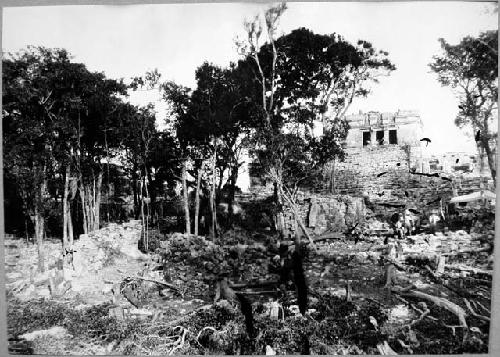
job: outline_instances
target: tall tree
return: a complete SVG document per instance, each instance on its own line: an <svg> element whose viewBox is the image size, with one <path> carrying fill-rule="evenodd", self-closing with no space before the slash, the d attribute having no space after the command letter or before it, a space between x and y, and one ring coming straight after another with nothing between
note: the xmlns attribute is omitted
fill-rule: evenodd
<svg viewBox="0 0 500 357"><path fill-rule="evenodd" d="M239 69L245 73L248 93L258 108L262 120L256 131L254 150L262 166L274 181L278 208L285 204L290 206L297 222L304 234L310 238L298 213L294 196L298 186L316 174L327 162L343 156L341 144L347 133L347 127L342 117L355 96L367 95L368 91L363 85L370 80L374 80L378 74L390 72L394 67L387 58L387 52L373 50L372 45L361 40L356 47L337 35L317 35L304 28L294 30L289 34L276 38L279 19L286 9L286 4L281 4L266 11L264 15L244 24L248 39L237 43L243 58L238 64ZM325 123L323 136L317 138L312 131L317 121ZM264 32L268 43L261 44ZM282 219L278 214L277 221L279 227Z"/></svg>
<svg viewBox="0 0 500 357"><path fill-rule="evenodd" d="M249 106L251 102L244 94L239 76L234 65L224 68L206 62L196 69L195 77L198 85L186 98L185 107L177 118L176 126L178 138L182 145L189 148L188 153L192 160L196 162L196 169L192 176L201 180L200 174L204 162L209 162L210 193L211 235L215 236L218 227L216 209L223 183L228 176L228 205L231 217L231 212L239 166L241 165L240 159L244 135L249 129L251 125L251 117L249 113ZM170 101L184 97L170 95Z"/></svg>
<svg viewBox="0 0 500 357"><path fill-rule="evenodd" d="M188 112L191 104L191 89L187 87L177 84L171 81L168 81L161 84L160 86L164 100L170 105L170 115L172 119L173 126L176 131L177 146L179 155L178 156L181 169L181 179L183 194L183 204L185 217L186 233L190 235L191 231L190 209L188 190L188 166L189 160L192 155L193 145L188 135L183 135L188 128L180 124L189 116Z"/></svg>
<svg viewBox="0 0 500 357"><path fill-rule="evenodd" d="M451 45L443 39L439 40L443 51L442 55L434 56L430 68L438 75L438 79L441 84L452 88L459 101L458 112L454 122L460 129L468 126L473 129L481 161L486 156L492 178L496 185L496 166L495 153L497 133L493 131L493 121L499 117L495 113L498 109L497 103L498 99L498 30L484 32L476 37L468 36L464 38L456 45Z"/></svg>
<svg viewBox="0 0 500 357"><path fill-rule="evenodd" d="M64 71L69 62L67 53L63 50L50 50L43 48L30 47L26 50L3 58L3 98L4 160L5 176L15 180L22 197L25 214L33 221L39 259L39 270L44 271L43 242L49 197L47 189L49 179L53 178L58 169L56 158L65 157L66 153L59 140L65 137L67 125L66 119L74 96L59 90L54 85L57 75Z"/></svg>
<svg viewBox="0 0 500 357"><path fill-rule="evenodd" d="M125 88L121 82L106 79L103 74L88 71L83 64L72 62L68 53L64 50L39 47L30 47L26 50L3 58L3 96L4 138L6 175L15 179L22 194L26 214L33 220L40 258L40 269L43 269L42 243L45 227L46 210L49 202L61 202L61 212L64 217L63 235L63 245L70 250L72 226L69 215L68 194L74 191L75 175L78 179L82 203L90 195L94 204L90 207L82 204L84 215L92 216L94 224L90 229L98 229L100 192L99 179L94 190L96 169L101 167L102 158L106 155L105 144L106 127L113 125L113 110ZM51 182L57 184L65 194L49 196L48 188Z"/></svg>

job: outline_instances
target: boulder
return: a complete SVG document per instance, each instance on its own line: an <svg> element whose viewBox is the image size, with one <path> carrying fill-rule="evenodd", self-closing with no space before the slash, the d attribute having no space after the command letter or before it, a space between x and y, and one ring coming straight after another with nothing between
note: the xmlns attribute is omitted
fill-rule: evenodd
<svg viewBox="0 0 500 357"><path fill-rule="evenodd" d="M58 326L51 327L53 328L42 330L38 330L20 335L19 337L28 341L32 341L38 338L45 337L59 338L63 338L67 336L68 334L66 329L62 327Z"/></svg>

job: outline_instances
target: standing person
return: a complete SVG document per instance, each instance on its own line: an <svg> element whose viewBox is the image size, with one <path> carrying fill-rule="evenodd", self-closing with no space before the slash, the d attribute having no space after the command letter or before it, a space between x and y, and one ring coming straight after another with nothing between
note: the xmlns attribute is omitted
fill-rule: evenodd
<svg viewBox="0 0 500 357"><path fill-rule="evenodd" d="M439 216L433 211L432 211L429 217L430 232L433 234L435 234L436 233L437 223L439 220Z"/></svg>
<svg viewBox="0 0 500 357"><path fill-rule="evenodd" d="M399 213L398 218L395 225L397 237L400 240L405 238L405 222L404 215L401 213Z"/></svg>
<svg viewBox="0 0 500 357"><path fill-rule="evenodd" d="M414 229L415 224L414 223L413 218L409 210L407 209L405 210L404 219L404 225L405 233L409 235L411 235Z"/></svg>

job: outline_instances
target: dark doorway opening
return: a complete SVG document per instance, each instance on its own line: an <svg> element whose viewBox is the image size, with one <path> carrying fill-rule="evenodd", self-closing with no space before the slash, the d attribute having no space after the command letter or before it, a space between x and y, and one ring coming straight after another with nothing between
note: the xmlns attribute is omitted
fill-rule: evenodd
<svg viewBox="0 0 500 357"><path fill-rule="evenodd" d="M381 145L384 144L384 131L377 131L376 134L376 139L377 143Z"/></svg>
<svg viewBox="0 0 500 357"><path fill-rule="evenodd" d="M371 136L371 134L368 130L367 132L363 132L363 146L366 146L370 144Z"/></svg>
<svg viewBox="0 0 500 357"><path fill-rule="evenodd" d="M397 144L397 130L389 130L389 144Z"/></svg>

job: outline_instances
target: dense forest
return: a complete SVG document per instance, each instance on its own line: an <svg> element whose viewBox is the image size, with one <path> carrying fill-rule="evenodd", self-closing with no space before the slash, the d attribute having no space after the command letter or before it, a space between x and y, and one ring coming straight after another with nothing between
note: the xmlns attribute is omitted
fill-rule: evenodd
<svg viewBox="0 0 500 357"><path fill-rule="evenodd" d="M184 231L214 235L233 224L233 203L243 150L248 150L265 175L276 185L276 205L293 203L296 188L319 176L327 163L344 155L341 144L347 133L348 126L342 118L354 98L368 95L367 83L395 69L386 52L377 50L365 40L352 45L338 34L318 35L303 27L275 39L277 21L285 7L279 7L267 13L264 25L256 20L245 25L248 39L237 44L242 59L223 68L204 62L196 70L197 86L194 90L172 82L162 82L160 73L155 70L127 81L106 78L102 73L88 71L84 64L74 62L66 50L32 47L3 59L4 164L6 231L22 236L35 236L39 245L45 236L63 238L64 249L70 252L74 237L98 229L103 223L132 217L143 220L145 227L157 226L168 209L184 215ZM131 90L160 90L170 109L168 118L157 118L153 105L137 106L129 103L126 98ZM217 208L221 202L227 203L226 217L217 221ZM324 124L322 136L313 135L313 126L318 121ZM167 129L158 131L157 120L167 121ZM182 187L181 194L176 195L176 186ZM167 207L164 202L178 202ZM263 44L264 33L269 41Z"/></svg>

